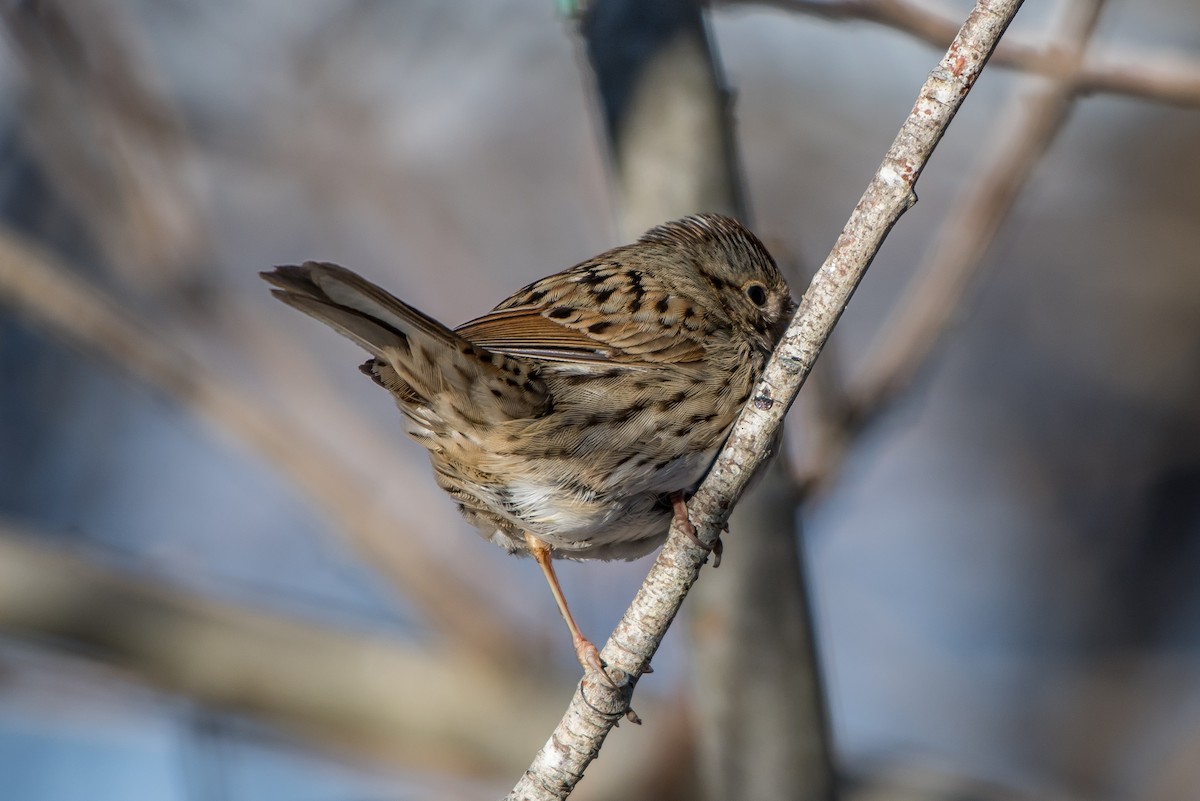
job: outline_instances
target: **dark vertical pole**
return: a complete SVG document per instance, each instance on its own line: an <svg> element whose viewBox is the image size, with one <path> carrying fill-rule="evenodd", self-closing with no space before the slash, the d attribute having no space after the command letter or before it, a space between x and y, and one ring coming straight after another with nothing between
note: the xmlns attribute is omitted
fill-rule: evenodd
<svg viewBox="0 0 1200 801"><path fill-rule="evenodd" d="M705 574L688 603L693 645L701 780L709 799L822 801L834 797L834 785L828 723L795 522L796 501L782 457L734 512L723 567ZM747 217L735 142L731 101L702 9L695 0L599 0L590 5L582 26L609 148L619 217L626 236L634 236L652 225L693 212L714 211Z"/></svg>

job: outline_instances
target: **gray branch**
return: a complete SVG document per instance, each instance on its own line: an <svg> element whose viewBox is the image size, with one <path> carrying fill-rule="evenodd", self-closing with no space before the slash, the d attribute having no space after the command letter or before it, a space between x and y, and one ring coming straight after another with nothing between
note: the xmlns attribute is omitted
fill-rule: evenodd
<svg viewBox="0 0 1200 801"><path fill-rule="evenodd" d="M714 467L688 506L691 519L702 541L713 543L758 465L766 458L770 442L836 323L890 229L915 200L913 187L931 154L1021 4L1021 0L980 0L921 90L916 103L822 267L817 272L794 319L766 369L755 396L745 408ZM645 671L707 556L675 527L633 601L602 651L605 663L628 678L623 693L586 678L581 682L559 724L507 798L512 799L563 799L569 795L615 723L625 714L636 681Z"/></svg>

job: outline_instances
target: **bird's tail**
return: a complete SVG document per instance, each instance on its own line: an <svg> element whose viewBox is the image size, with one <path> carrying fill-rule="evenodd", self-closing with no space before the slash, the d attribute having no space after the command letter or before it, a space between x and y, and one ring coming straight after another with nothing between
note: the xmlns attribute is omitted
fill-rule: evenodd
<svg viewBox="0 0 1200 801"><path fill-rule="evenodd" d="M420 403L441 414L453 412L491 421L536 416L549 403L546 389L529 363L480 348L432 318L351 271L331 263L307 262L301 265L281 266L259 275L274 287L272 294L285 303L325 323L366 349L376 358L370 374L391 391L402 404Z"/></svg>

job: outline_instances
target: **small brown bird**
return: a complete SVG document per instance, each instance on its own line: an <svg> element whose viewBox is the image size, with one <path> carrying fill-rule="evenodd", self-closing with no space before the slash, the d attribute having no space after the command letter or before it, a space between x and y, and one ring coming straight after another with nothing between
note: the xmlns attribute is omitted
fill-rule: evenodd
<svg viewBox="0 0 1200 801"><path fill-rule="evenodd" d="M597 649L575 626L550 559L633 559L663 543L674 515L689 529L684 502L708 470L795 308L786 283L761 241L734 219L705 213L654 227L638 240L528 285L485 315L452 330L348 270L332 264L311 262L262 273L280 300L324 322L365 348L372 356L360 369L392 393L405 418L405 432L429 451L437 483L456 500L461 514L488 539L512 553L530 553L541 566L569 629L580 664L607 679Z"/></svg>

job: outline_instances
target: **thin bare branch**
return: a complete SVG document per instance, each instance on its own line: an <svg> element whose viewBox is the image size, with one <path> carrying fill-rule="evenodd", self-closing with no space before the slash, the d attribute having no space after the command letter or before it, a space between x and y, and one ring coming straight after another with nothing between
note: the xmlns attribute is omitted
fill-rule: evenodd
<svg viewBox="0 0 1200 801"><path fill-rule="evenodd" d="M254 400L203 362L197 360L89 286L50 256L11 232L0 228L0 299L79 349L101 354L120 367L164 391L241 444L256 450L292 479L304 493L325 509L354 545L426 614L431 625L465 649L485 653L497 661L514 662L520 647L510 625L474 592L470 585L442 567L443 561L428 553L419 538L405 534L406 522L387 513L366 479L360 479L301 428L287 425L268 407Z"/></svg>
<svg viewBox="0 0 1200 801"><path fill-rule="evenodd" d="M773 437L838 319L891 227L915 201L913 187L929 157L1018 9L1022 0L981 0L920 92L918 100L873 179L805 295L798 312L766 368L755 396L744 410L718 460L689 505L690 518L703 542L714 543L732 508L768 452ZM666 633L707 555L673 525L671 534L635 598L601 653L612 671L628 678L623 694L587 677L580 683L562 720L507 798L512 799L561 799L570 794L613 726L626 712L632 692Z"/></svg>
<svg viewBox="0 0 1200 801"><path fill-rule="evenodd" d="M1139 98L1187 108L1200 107L1200 61L1183 54L1165 54L1116 49L1091 54L1082 65L1072 68L1070 54L1053 39L1047 44L1017 37L1006 37L991 59L994 65L1014 68L1059 80L1069 76L1076 94L1107 93ZM923 3L910 0L724 0L723 5L756 5L769 6L836 21L858 20L871 22L898 30L935 47L944 47L957 32L957 22L951 14Z"/></svg>
<svg viewBox="0 0 1200 801"><path fill-rule="evenodd" d="M1037 164L1064 125L1075 100L1072 69L1082 69L1088 44L1104 4L1102 0L1069 0L1048 39L1059 43L1067 58L1062 79L1052 82L1030 78L1018 91L1000 115L987 147L981 148L985 160L943 220L927 260L910 283L868 353L858 387L852 390L852 406L861 422L875 415L910 384L945 331L951 324L996 235Z"/></svg>

